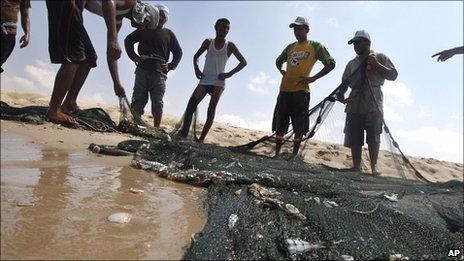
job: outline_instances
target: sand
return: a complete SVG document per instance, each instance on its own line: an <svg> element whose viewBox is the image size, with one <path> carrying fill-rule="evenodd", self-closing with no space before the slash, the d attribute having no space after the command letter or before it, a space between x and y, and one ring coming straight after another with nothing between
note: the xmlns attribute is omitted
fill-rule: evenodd
<svg viewBox="0 0 464 261"><path fill-rule="evenodd" d="M86 149L90 143L114 145L120 141L136 137L127 134L111 133L99 133L65 128L61 126L49 123L42 125L34 125L2 120L0 128L31 137L35 142L48 146L52 146L63 149ZM305 154L305 160L310 163L327 165L332 167L341 168L351 167L351 155L349 149L337 144L326 143L315 140L309 140L308 150ZM419 157L409 157L414 166L428 179L432 181L445 182L453 179L463 181L463 164L443 161L431 158ZM240 128L221 123L215 122L204 142L224 146L240 145L257 139L269 133L260 131ZM49 96L33 93L8 92L1 91L1 100L13 106L48 105ZM94 104L84 101L78 101L81 108L101 107L110 114L114 121L118 121L119 114L117 105L101 104ZM391 163L381 156L378 163L379 170L387 176L398 176ZM171 132L179 121L179 117L164 114L161 125L167 132ZM261 150L262 154L269 154L273 148L269 147ZM147 122L153 122L149 116L143 116Z"/></svg>

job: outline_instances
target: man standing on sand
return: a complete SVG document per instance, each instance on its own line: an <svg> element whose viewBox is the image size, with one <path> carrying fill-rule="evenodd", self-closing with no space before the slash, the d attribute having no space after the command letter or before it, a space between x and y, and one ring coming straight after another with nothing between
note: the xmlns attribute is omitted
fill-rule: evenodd
<svg viewBox="0 0 464 261"><path fill-rule="evenodd" d="M385 54L380 53L376 53L370 49L371 43L369 34L364 29L356 32L354 37L347 44L353 44L357 56L348 63L343 74L342 82L348 77L360 66L365 66L365 69L359 70L359 74L354 77L349 86L351 90L349 97L343 101L346 105L345 137L344 146L351 148L353 164L352 171L361 171L361 159L362 147L364 144L364 131L366 131L366 141L368 145L372 174L376 175L380 175L376 167L379 152L380 140L380 135L382 131L383 103L383 96L381 87L384 83L385 79L393 81L397 78L398 73L391 61Z"/></svg>
<svg viewBox="0 0 464 261"><path fill-rule="evenodd" d="M1 0L1 48L1 67L3 65L11 54L15 46L17 29L18 11L21 15L21 24L24 34L20 39L20 48L24 48L29 44L30 36L30 23L29 16L30 0ZM4 72L3 68L0 68L0 72Z"/></svg>
<svg viewBox="0 0 464 261"><path fill-rule="evenodd" d="M155 8L156 13L151 13L145 4L132 0L122 0L118 1L108 0L96 0L80 1L76 0L64 1L46 0L47 5L49 28L49 50L51 61L62 65L57 73L47 115L47 119L52 122L62 123L72 126L77 127L75 119L67 114L79 109L76 102L77 97L92 67L96 67L97 56L83 23L82 13L85 7L92 12L104 17L107 29L107 60L116 95L122 97L126 95L119 79L117 61L120 57L121 51L117 37L123 16L141 24L147 19L157 24L158 14ZM62 102L66 95L66 99Z"/></svg>
<svg viewBox="0 0 464 261"><path fill-rule="evenodd" d="M170 70L175 70L182 57L182 50L175 35L170 29L163 27L168 20L169 10L167 6L163 5L155 5L159 10L159 22L156 29L151 28L137 29L126 37L125 42L125 49L129 58L135 62L137 66L135 73L135 80L131 106L134 111L139 117L143 115L145 107L148 101L148 96L150 95L152 105L151 109L154 122L154 127L159 128L161 122L163 110L163 98L165 93L167 74ZM138 42L138 56L134 50L134 44ZM173 60L168 64L170 53L173 53Z"/></svg>
<svg viewBox="0 0 464 261"><path fill-rule="evenodd" d="M217 20L214 27L216 31L216 37L213 39L206 39L193 57L195 73L197 77L200 81L189 100L184 116L182 128L178 133L180 137L187 137L191 123L192 116L198 105L208 93L211 97L208 109L207 119L202 131L201 135L198 141L203 142L208 132L212 125L214 119L216 107L225 88L225 79L229 78L241 70L246 66L247 62L234 43L225 40L230 28L230 22L225 17ZM225 66L232 53L239 60L239 64L229 72L225 73ZM198 58L207 50L205 64L202 72L198 66Z"/></svg>
<svg viewBox="0 0 464 261"><path fill-rule="evenodd" d="M288 45L277 59L276 64L277 68L283 76L280 87L280 92L277 101L272 127L276 134L276 156L279 155L284 136L288 131L290 117L295 135L293 149L293 154L297 156L299 149L302 137L309 131L309 113L310 91L309 84L314 82L327 74L335 68L335 62L326 49L321 43L312 40L308 40L309 24L306 18L302 17L297 17L294 23L290 23L289 27L293 29L295 37L297 41ZM313 76L309 76L314 64L317 60L321 61L324 66L322 70ZM282 66L286 61L286 70L282 70Z"/></svg>

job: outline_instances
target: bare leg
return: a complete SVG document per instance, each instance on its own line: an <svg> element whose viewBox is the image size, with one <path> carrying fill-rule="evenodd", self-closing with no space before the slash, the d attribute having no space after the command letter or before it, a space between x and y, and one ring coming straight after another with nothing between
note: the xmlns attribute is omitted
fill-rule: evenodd
<svg viewBox="0 0 464 261"><path fill-rule="evenodd" d="M92 68L90 64L86 63L82 64L80 64L76 72L71 86L61 107L61 110L65 113L71 112L80 109L77 105L77 97L88 75L91 68Z"/></svg>
<svg viewBox="0 0 464 261"><path fill-rule="evenodd" d="M276 132L276 152L275 156L277 156L281 153L280 152L282 146L284 133L278 132Z"/></svg>
<svg viewBox="0 0 464 261"><path fill-rule="evenodd" d="M188 135L192 119L192 116L196 109L198 105L205 96L207 93L206 89L201 85L198 85L194 91L188 103L184 116L184 121L182 127L182 128L179 132L179 136L186 138Z"/></svg>
<svg viewBox="0 0 464 261"><path fill-rule="evenodd" d="M293 149L293 155L297 155L300 147L302 136L300 135L296 136L295 136L294 140Z"/></svg>
<svg viewBox="0 0 464 261"><path fill-rule="evenodd" d="M71 63L65 63L61 65L61 66L56 76L55 80L52 94L49 105L49 108L46 115L49 120L53 122L57 122L62 121L71 124L76 125L75 119L63 113L60 108L62 103L63 99L70 88L72 84L74 78L79 65Z"/></svg>
<svg viewBox="0 0 464 261"><path fill-rule="evenodd" d="M361 169L360 164L361 166L361 160L362 146L352 146L351 149L353 164L353 170L358 171L362 170Z"/></svg>
<svg viewBox="0 0 464 261"><path fill-rule="evenodd" d="M202 130L201 137L200 135L199 142L203 142L213 123L215 115L216 108L219 100L224 89L225 88L221 88L215 87L211 96L211 98L208 109L207 118L206 122Z"/></svg>
<svg viewBox="0 0 464 261"><path fill-rule="evenodd" d="M369 155L371 163L371 170L373 174L378 174L376 167L379 151L379 149L380 143L376 142L370 142L368 145Z"/></svg>

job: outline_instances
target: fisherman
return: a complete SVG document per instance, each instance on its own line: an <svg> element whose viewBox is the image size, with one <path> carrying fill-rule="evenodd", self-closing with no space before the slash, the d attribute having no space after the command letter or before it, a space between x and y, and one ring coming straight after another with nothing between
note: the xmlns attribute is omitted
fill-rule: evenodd
<svg viewBox="0 0 464 261"><path fill-rule="evenodd" d="M289 121L291 118L294 134L293 154L297 156L299 149L302 137L309 131L309 113L310 91L309 84L314 82L327 74L335 68L335 62L326 49L321 43L312 40L308 40L309 26L307 18L303 17L297 17L295 21L288 26L293 29L295 37L297 41L288 45L277 59L276 64L277 68L282 75L279 94L277 99L272 126L273 129L276 133L276 157L280 152L284 136L288 131ZM313 76L309 76L314 64L318 59L324 65L323 69ZM286 70L282 70L282 65L286 62Z"/></svg>
<svg viewBox="0 0 464 261"><path fill-rule="evenodd" d="M216 22L214 27L217 35L214 39L208 39L204 40L201 46L195 54L193 58L193 62L196 76L200 81L189 100L184 116L182 128L178 133L180 137L187 137L192 120L192 116L198 105L208 93L211 97L207 115L207 119L202 131L201 135L198 141L203 142L214 120L216 107L225 88L225 80L231 77L245 67L247 63L237 47L234 43L226 40L226 37L230 29L230 21L225 18L219 18ZM225 66L232 53L240 63L229 72L225 72ZM207 50L203 71L200 70L198 64L198 58Z"/></svg>
<svg viewBox="0 0 464 261"><path fill-rule="evenodd" d="M137 29L126 37L125 42L125 47L128 57L135 62L137 66L135 73L135 80L132 98L131 106L135 113L140 117L144 112L144 108L148 101L148 96L150 93L151 101L151 110L154 121L154 127L159 127L161 122L163 110L163 98L165 93L167 74L170 70L175 70L181 59L182 55L182 50L175 35L170 29L163 27L168 20L169 10L167 6L161 4L156 6L159 10L159 21L158 25L155 29L151 28ZM138 42L138 56L134 50L134 44ZM170 52L173 56L172 62L168 63Z"/></svg>
<svg viewBox="0 0 464 261"><path fill-rule="evenodd" d="M3 65L11 54L15 46L17 29L18 11L21 15L21 24L24 34L20 39L20 48L24 48L29 44L30 36L30 23L29 16L30 0L1 0L1 66ZM0 72L4 71L0 66Z"/></svg>
<svg viewBox="0 0 464 261"><path fill-rule="evenodd" d="M374 52L371 48L371 41L368 32L364 30L356 31L354 36L347 44L353 44L357 56L348 63L343 74L342 82L348 77L360 66L365 65L365 70L359 70L360 73L354 77L349 86L351 90L349 97L343 101L346 105L346 119L344 131L345 135L344 146L351 148L353 167L349 170L356 171L361 171L361 154L364 143L364 131L366 131L366 141L368 145L372 174L376 175L380 175L376 167L379 152L380 140L380 135L382 131L383 103L383 95L381 87L384 83L385 79L393 81L397 78L398 73L391 61L385 54Z"/></svg>
<svg viewBox="0 0 464 261"><path fill-rule="evenodd" d="M51 62L62 65L57 73L47 115L47 119L52 122L61 123L77 128L77 123L73 117L67 115L79 109L76 100L80 90L84 83L91 68L96 66L97 56L83 22L83 17L82 13L85 8L98 15L104 17L107 29L107 60L114 87L115 94L120 97L125 97L125 91L119 79L117 61L120 57L121 51L117 36L124 17L130 19L134 25L142 23L146 20L157 23L158 16L156 8L149 9L149 5L134 0L104 1L100 0L78 1L64 1L46 0L48 13L49 31L49 50ZM67 97L62 104L65 95Z"/></svg>
<svg viewBox="0 0 464 261"><path fill-rule="evenodd" d="M462 47L458 47L441 51L441 52L435 54L431 57L439 56L437 58L437 61L441 61L443 62L447 60L457 54L463 54L464 52L464 46L460 46Z"/></svg>

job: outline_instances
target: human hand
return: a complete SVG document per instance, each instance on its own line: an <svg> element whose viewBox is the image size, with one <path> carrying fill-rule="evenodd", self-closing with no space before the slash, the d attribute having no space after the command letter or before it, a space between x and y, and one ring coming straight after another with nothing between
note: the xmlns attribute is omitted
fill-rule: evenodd
<svg viewBox="0 0 464 261"><path fill-rule="evenodd" d="M107 52L107 56L112 59L114 60L118 60L120 58L121 54L121 49L117 40L111 40L113 41L108 41Z"/></svg>
<svg viewBox="0 0 464 261"><path fill-rule="evenodd" d="M220 73L218 76L218 77L220 80L224 80L231 77L233 75L230 73Z"/></svg>
<svg viewBox="0 0 464 261"><path fill-rule="evenodd" d="M195 68L195 74L197 78L197 79L201 79L205 76L204 75L198 68Z"/></svg>
<svg viewBox="0 0 464 261"><path fill-rule="evenodd" d="M164 73L167 73L171 70L170 65L169 63L163 63L165 64L161 64L161 68Z"/></svg>
<svg viewBox="0 0 464 261"><path fill-rule="evenodd" d="M114 86L114 90L115 94L119 97L124 97L126 96L125 91L123 87L120 83L115 83Z"/></svg>
<svg viewBox="0 0 464 261"><path fill-rule="evenodd" d="M375 55L376 54L370 54L367 58L367 70L376 69L380 64L377 59Z"/></svg>
<svg viewBox="0 0 464 261"><path fill-rule="evenodd" d="M133 61L134 61L134 63L138 66L142 61L142 57L138 56L136 56Z"/></svg>
<svg viewBox="0 0 464 261"><path fill-rule="evenodd" d="M445 50L443 51L442 51L433 55L432 57L438 56L437 59L437 61L441 61L443 62L450 58L454 55L454 52L451 50Z"/></svg>
<svg viewBox="0 0 464 261"><path fill-rule="evenodd" d="M20 39L20 44L21 42L20 48L22 48L26 47L29 43L30 39L30 35L28 34L23 35Z"/></svg>

